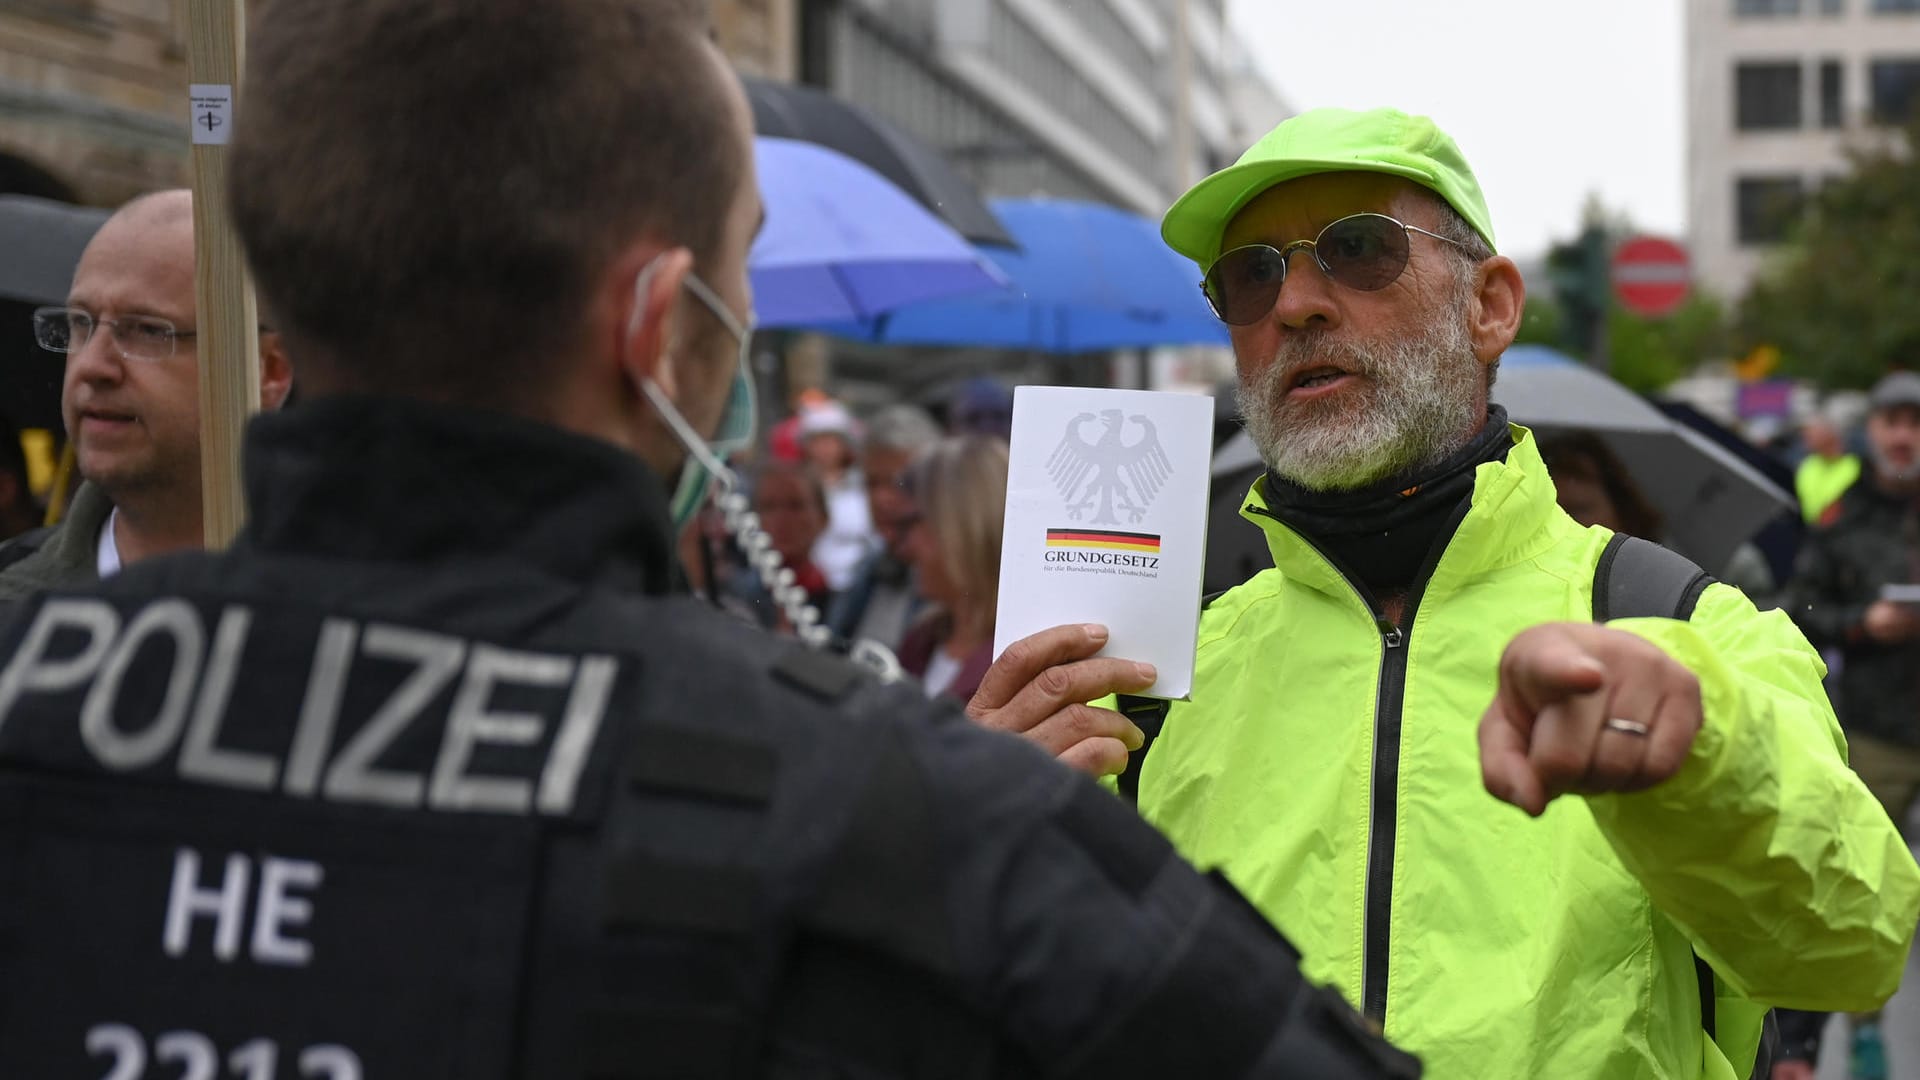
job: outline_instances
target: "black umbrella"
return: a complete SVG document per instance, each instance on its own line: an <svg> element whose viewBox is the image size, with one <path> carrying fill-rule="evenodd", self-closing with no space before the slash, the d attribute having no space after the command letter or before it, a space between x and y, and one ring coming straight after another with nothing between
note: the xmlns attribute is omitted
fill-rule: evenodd
<svg viewBox="0 0 1920 1080"><path fill-rule="evenodd" d="M35 197L0 195L0 252L0 298L42 304L59 304L66 299L75 266L88 241L109 215L107 211L79 207Z"/></svg>
<svg viewBox="0 0 1920 1080"><path fill-rule="evenodd" d="M87 243L109 212L33 197L0 194L0 413L21 428L61 429L60 399L64 357L40 349L35 341L31 314L36 306L63 304L68 296L75 267Z"/></svg>
<svg viewBox="0 0 1920 1080"><path fill-rule="evenodd" d="M1011 248L1018 246L978 193L936 150L872 113L814 88L750 78L744 80L753 110L756 134L808 141L836 150L868 166L930 209L969 241Z"/></svg>
<svg viewBox="0 0 1920 1080"><path fill-rule="evenodd" d="M1778 458L1686 403L1674 401L1654 401L1656 406L1670 417L1704 435L1746 462L1786 491L1795 491L1795 472ZM1778 515L1755 534L1751 542L1765 555L1776 582L1786 583L1793 576L1798 549L1805 531L1800 514L1790 509Z"/></svg>

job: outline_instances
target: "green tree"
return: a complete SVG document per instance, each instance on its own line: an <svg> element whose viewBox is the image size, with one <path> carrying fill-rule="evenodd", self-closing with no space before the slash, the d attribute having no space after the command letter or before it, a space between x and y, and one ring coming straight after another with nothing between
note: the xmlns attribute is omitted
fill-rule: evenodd
<svg viewBox="0 0 1920 1080"><path fill-rule="evenodd" d="M1563 347L1562 313L1558 301L1549 293L1536 293L1528 294L1524 307L1521 324L1515 339L1515 344L1536 344L1559 348Z"/></svg>
<svg viewBox="0 0 1920 1080"><path fill-rule="evenodd" d="M1827 388L1866 387L1892 366L1920 367L1920 197L1920 163L1911 151L1920 145L1920 116L1902 131L1880 132L1873 143L1850 152L1852 174L1833 179L1812 196L1790 242L1771 259L1739 308L1736 345L1742 350L1769 343L1781 349L1783 373L1805 377Z"/></svg>
<svg viewBox="0 0 1920 1080"><path fill-rule="evenodd" d="M1608 346L1611 375L1623 384L1640 392L1657 391L1692 371L1701 362L1726 356L1729 333L1724 308L1714 296L1696 290L1678 310L1660 319L1642 319L1614 303L1608 315Z"/></svg>

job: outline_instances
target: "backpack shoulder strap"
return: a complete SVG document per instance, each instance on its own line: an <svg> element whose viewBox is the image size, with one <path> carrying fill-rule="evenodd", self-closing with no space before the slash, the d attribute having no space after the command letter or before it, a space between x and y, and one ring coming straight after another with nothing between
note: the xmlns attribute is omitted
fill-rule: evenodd
<svg viewBox="0 0 1920 1080"><path fill-rule="evenodd" d="M1605 548L1595 568L1593 583L1593 620L1600 623L1616 618L1661 617L1689 620L1702 594L1716 579L1689 559L1652 542L1616 533ZM1696 953L1694 957L1702 1022L1709 1039L1716 1037L1715 976L1709 964ZM1763 1039L1754 1076L1765 1076L1771 1056Z"/></svg>
<svg viewBox="0 0 1920 1080"><path fill-rule="evenodd" d="M1139 780L1145 757L1161 730L1171 707L1171 702L1167 700L1124 694L1117 696L1117 708L1142 731L1143 739L1142 747L1128 755L1126 767L1117 779L1118 790L1128 803L1137 803Z"/></svg>
<svg viewBox="0 0 1920 1080"><path fill-rule="evenodd" d="M1716 579L1689 559L1653 542L1616 533L1606 546L1596 566L1593 581L1593 620L1598 622L1635 617L1664 617L1689 620L1701 595Z"/></svg>

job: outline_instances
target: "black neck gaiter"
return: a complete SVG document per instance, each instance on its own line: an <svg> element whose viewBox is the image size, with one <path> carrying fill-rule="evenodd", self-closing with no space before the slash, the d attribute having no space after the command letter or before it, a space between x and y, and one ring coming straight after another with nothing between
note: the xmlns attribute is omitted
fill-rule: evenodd
<svg viewBox="0 0 1920 1080"><path fill-rule="evenodd" d="M1273 515L1307 537L1344 572L1378 597L1403 592L1414 582L1431 550L1446 540L1455 509L1473 492L1475 469L1482 463L1505 459L1513 444L1504 407L1491 405L1485 426L1468 444L1439 464L1403 474L1357 490L1312 492L1267 470L1267 502Z"/></svg>

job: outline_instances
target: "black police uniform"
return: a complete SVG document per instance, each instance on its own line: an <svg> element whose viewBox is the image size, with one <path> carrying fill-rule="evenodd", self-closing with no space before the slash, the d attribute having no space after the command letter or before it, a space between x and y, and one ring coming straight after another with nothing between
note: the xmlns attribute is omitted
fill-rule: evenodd
<svg viewBox="0 0 1920 1080"><path fill-rule="evenodd" d="M1300 982L1293 953L1233 891L1190 870L1120 802L1019 740L976 730L960 713L766 637L671 591L673 551L659 483L616 449L531 423L396 400L326 400L256 423L247 450L251 523L230 552L139 564L94 592L34 599L6 624L0 672L0 1076L284 1080L714 1077L1411 1077L1418 1069L1366 1033L1338 997Z"/></svg>

